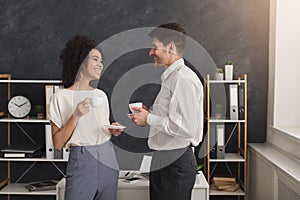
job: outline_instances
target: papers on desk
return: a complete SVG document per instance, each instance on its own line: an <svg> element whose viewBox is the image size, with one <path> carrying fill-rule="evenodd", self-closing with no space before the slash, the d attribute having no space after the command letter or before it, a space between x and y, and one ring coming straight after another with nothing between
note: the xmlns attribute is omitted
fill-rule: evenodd
<svg viewBox="0 0 300 200"><path fill-rule="evenodd" d="M142 179L138 177L131 177L133 178L128 178L123 181L127 183L132 183L132 182Z"/></svg>
<svg viewBox="0 0 300 200"><path fill-rule="evenodd" d="M138 181L139 180L146 180L143 176L139 175L141 174L136 171L120 171L119 178L122 182L129 183L133 183Z"/></svg>
<svg viewBox="0 0 300 200"><path fill-rule="evenodd" d="M149 180L149 175L151 162L152 158L151 156L146 156L146 154L143 158L142 163L141 163L139 171L121 171L119 175L119 179L124 179L123 182L130 183L136 182L138 180Z"/></svg>
<svg viewBox="0 0 300 200"><path fill-rule="evenodd" d="M138 175L138 172L136 171L120 171L119 175L119 179L126 179L136 177L134 176Z"/></svg>
<svg viewBox="0 0 300 200"><path fill-rule="evenodd" d="M139 172L140 171L142 173L146 173L150 172L150 168L152 157L150 156L144 155L140 168Z"/></svg>

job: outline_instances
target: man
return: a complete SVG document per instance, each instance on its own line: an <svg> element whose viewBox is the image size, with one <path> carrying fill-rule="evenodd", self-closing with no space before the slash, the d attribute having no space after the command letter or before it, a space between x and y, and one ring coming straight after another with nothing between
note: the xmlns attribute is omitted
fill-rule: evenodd
<svg viewBox="0 0 300 200"><path fill-rule="evenodd" d="M196 169L196 160L192 150L191 146L197 146L202 139L203 123L203 87L197 75L189 68L185 65L182 57L186 42L186 32L178 23L169 23L160 26L151 31L150 35L153 39L152 47L149 53L154 59L154 64L164 66L164 71L161 77L162 83L160 91L155 101L151 112L144 106L141 108L132 108L139 112L131 115L132 120L139 126L143 126L150 125L150 131L148 140L148 144L151 149L156 150L153 155L151 164L150 181L150 200L164 200L168 199L177 200L191 200L191 192L195 181Z"/></svg>

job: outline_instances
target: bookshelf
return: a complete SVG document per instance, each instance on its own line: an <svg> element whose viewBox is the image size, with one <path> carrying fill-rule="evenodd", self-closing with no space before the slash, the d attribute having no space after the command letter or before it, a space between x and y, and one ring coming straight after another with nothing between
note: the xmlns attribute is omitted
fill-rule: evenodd
<svg viewBox="0 0 300 200"><path fill-rule="evenodd" d="M247 86L247 75L245 74L239 76L237 80L211 80L208 74L205 81L205 92L206 96L205 105L205 109L207 125L207 132L205 144L206 156L204 160L205 164L204 173L205 171L206 178L210 186L209 193L213 200L215 196L233 196L240 200L246 200L247 180L246 168L247 164ZM217 172L217 170L221 171L226 174L235 176L239 187L234 192L230 191L225 191L213 189L212 179ZM217 119L214 115L214 108L215 98L212 94L214 91L216 85L222 88L226 97L221 97L226 100L225 106L226 110L222 113L222 117ZM236 85L237 87L238 104L244 105L242 111L238 106L238 118L233 120L230 115L230 111L228 112L230 105L228 98L231 98L229 87L231 85ZM218 157L218 140L220 140L217 128L220 124L223 129L224 138L222 151L225 151L224 157ZM230 150L228 146L229 142L234 150Z"/></svg>
<svg viewBox="0 0 300 200"><path fill-rule="evenodd" d="M25 187L26 183L18 183L22 178L31 168L35 164L41 162L49 162L53 164L53 165L62 176L64 176L64 172L56 164L56 162L62 162L66 163L68 160L60 159L48 159L44 156L40 158L0 158L0 162L7 162L7 176L2 180L0 180L0 195L6 195L9 200L11 195L56 195L56 190L43 191L39 191L29 192ZM24 118L20 119L12 118L5 110L6 116L0 118L0 123L7 124L7 130L0 130L1 134L7 133L7 145L11 144L11 140L13 132L12 126L15 125L21 129L24 124L32 124L36 126L38 124L49 124L49 120L45 118L39 120L37 117L31 116ZM11 88L11 84L18 85L25 84L29 85L28 87L33 84L35 85L38 84L38 87L44 87L47 85L57 85L62 82L59 80L12 80L11 75L9 74L0 74L0 85L7 85L7 100L8 102L14 92ZM29 168L27 168L17 180L13 183L11 179L11 176L13 172L11 168L11 162L30 162L32 163ZM2 98L0 103L6 105L5 98ZM34 139L30 138L29 139L34 142ZM44 102L44 106L46 107L46 102ZM45 92L41 95L45 96ZM25 133L27 137L31 137ZM41 134L45 134L43 131ZM26 130L22 130L23 132Z"/></svg>
<svg viewBox="0 0 300 200"><path fill-rule="evenodd" d="M33 192L27 191L29 190L24 187L28 184L24 183L12 183L8 185L0 191L0 194L7 195L56 195L56 190L38 191L31 191Z"/></svg>

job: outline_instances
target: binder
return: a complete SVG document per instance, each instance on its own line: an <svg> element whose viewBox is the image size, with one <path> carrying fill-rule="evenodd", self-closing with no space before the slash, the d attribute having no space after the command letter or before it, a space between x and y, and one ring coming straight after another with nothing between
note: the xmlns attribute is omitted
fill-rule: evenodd
<svg viewBox="0 0 300 200"><path fill-rule="evenodd" d="M45 127L45 135L46 151L46 159L54 159L54 148L52 139L51 126L50 124L46 124Z"/></svg>
<svg viewBox="0 0 300 200"><path fill-rule="evenodd" d="M54 150L54 159L63 159L63 150L59 151L55 149Z"/></svg>
<svg viewBox="0 0 300 200"><path fill-rule="evenodd" d="M63 151L62 149L63 153L63 160L68 160L70 151L69 148L63 147Z"/></svg>
<svg viewBox="0 0 300 200"><path fill-rule="evenodd" d="M245 100L244 97L244 89L243 87L239 87L239 91L238 95L239 99L238 97L239 103L238 101L239 109L239 118L240 120L244 120L245 118L245 107L244 103L245 105L244 100Z"/></svg>
<svg viewBox="0 0 300 200"><path fill-rule="evenodd" d="M216 125L217 141L217 159L224 159L225 157L225 126L224 124L222 125Z"/></svg>
<svg viewBox="0 0 300 200"><path fill-rule="evenodd" d="M54 148L52 137L51 125L50 124L46 124L45 127L45 135L46 151L46 159L63 159L63 151L59 151Z"/></svg>
<svg viewBox="0 0 300 200"><path fill-rule="evenodd" d="M216 125L210 125L210 135L211 133L210 138L210 158L212 159L216 159L217 157L217 138Z"/></svg>
<svg viewBox="0 0 300 200"><path fill-rule="evenodd" d="M49 110L50 100L52 96L54 93L54 85L45 85L45 92L46 108L46 119L49 120L48 114L49 116Z"/></svg>
<svg viewBox="0 0 300 200"><path fill-rule="evenodd" d="M64 88L63 87L62 85L61 85L54 85L53 92L56 93Z"/></svg>
<svg viewBox="0 0 300 200"><path fill-rule="evenodd" d="M233 120L238 120L238 86L236 85L231 84L230 86L229 84L230 90L230 119Z"/></svg>

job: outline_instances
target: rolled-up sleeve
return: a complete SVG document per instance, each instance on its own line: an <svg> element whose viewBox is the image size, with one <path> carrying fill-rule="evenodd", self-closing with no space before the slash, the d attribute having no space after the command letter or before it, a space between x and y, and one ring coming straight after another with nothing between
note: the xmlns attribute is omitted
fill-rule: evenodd
<svg viewBox="0 0 300 200"><path fill-rule="evenodd" d="M57 100L56 95L53 95L50 100L49 108L49 112L48 116L50 120L51 121L59 128L61 129L63 125L63 123L61 115L61 111L59 106L58 99Z"/></svg>

